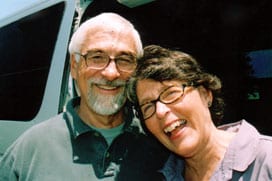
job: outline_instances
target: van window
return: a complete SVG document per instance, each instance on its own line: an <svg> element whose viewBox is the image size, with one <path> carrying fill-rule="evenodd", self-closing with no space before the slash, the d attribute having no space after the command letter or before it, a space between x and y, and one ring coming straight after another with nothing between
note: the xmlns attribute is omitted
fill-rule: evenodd
<svg viewBox="0 0 272 181"><path fill-rule="evenodd" d="M272 120L270 114L271 114L272 100L272 96L271 92L272 88L272 49L265 49L263 50L252 51L247 54L250 59L250 63L253 68L253 75L251 80L250 89L248 93L248 99L243 107L244 108L242 112L243 117L250 121L257 127L260 132L264 134L271 135L271 128L272 130L271 122Z"/></svg>
<svg viewBox="0 0 272 181"><path fill-rule="evenodd" d="M64 9L64 2L43 10L19 20L0 29L0 111L0 120L22 120L27 121L33 119L38 112L41 105L49 71L55 43L56 41L60 23Z"/></svg>

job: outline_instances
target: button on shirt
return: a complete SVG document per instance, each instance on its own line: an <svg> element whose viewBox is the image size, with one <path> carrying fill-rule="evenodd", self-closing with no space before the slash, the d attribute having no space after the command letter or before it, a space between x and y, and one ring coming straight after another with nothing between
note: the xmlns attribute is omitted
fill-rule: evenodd
<svg viewBox="0 0 272 181"><path fill-rule="evenodd" d="M210 180L213 181L228 181L226 180L239 181L260 180L265 181L272 180L272 137L259 134L257 130L250 124L244 120L238 122L224 125L219 127L219 128L227 131L238 132L234 138L231 142L229 146L221 163L212 176ZM180 157L173 154L169 156L169 157L162 170L161 171L165 177L166 181L182 181L185 179L181 173L183 173L185 165L184 160Z"/></svg>

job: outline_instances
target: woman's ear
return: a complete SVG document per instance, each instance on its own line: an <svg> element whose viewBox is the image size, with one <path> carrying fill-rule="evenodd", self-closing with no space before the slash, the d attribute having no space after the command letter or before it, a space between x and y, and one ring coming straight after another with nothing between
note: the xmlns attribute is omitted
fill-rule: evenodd
<svg viewBox="0 0 272 181"><path fill-rule="evenodd" d="M212 91L207 89L202 86L200 87L199 88L199 89L202 99L205 105L206 103L207 107L211 107L213 99Z"/></svg>

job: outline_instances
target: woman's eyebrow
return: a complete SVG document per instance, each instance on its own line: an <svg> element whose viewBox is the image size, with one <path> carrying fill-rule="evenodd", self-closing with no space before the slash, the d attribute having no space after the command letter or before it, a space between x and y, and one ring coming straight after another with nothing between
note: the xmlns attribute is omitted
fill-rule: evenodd
<svg viewBox="0 0 272 181"><path fill-rule="evenodd" d="M169 85L165 86L165 85L161 87L160 87L157 92L158 93L156 97L151 97L152 95L145 98L140 102L142 102L141 105L139 100L139 104L140 106L153 101L154 100L156 100L160 94L170 87L172 87L175 85Z"/></svg>

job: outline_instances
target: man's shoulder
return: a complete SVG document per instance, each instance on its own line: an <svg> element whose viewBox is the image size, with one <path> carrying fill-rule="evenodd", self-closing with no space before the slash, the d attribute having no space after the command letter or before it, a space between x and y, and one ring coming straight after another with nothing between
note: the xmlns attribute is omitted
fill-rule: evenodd
<svg viewBox="0 0 272 181"><path fill-rule="evenodd" d="M55 132L55 130L63 129L65 127L66 123L64 118L64 114L62 113L60 114L50 118L49 119L35 125L28 129L25 133L26 134L42 134L47 133L47 134L51 132Z"/></svg>
<svg viewBox="0 0 272 181"><path fill-rule="evenodd" d="M29 148L32 144L38 146L40 142L41 143L46 143L46 141L49 142L53 140L59 139L63 136L60 135L67 135L68 131L65 120L63 117L63 113L53 117L47 120L37 124L33 126L27 130L15 141L15 145L20 145L20 147L24 145L28 146Z"/></svg>
<svg viewBox="0 0 272 181"><path fill-rule="evenodd" d="M155 168L160 168L162 165L167 159L169 155L169 150L158 141L158 140L151 136L143 135L145 134L140 134L138 138L132 142L132 145L130 149L133 150L132 155L130 155L138 160L138 162L141 162L150 166L154 165L152 166Z"/></svg>
<svg viewBox="0 0 272 181"><path fill-rule="evenodd" d="M8 159L14 156L17 160L30 158L35 154L39 153L40 155L48 153L48 150L62 144L67 144L70 138L68 130L65 122L61 114L47 120L43 122L33 126L24 132L7 150L4 156Z"/></svg>
<svg viewBox="0 0 272 181"><path fill-rule="evenodd" d="M143 134L139 134L139 136L135 140L131 140L128 148L127 149L125 160L120 168L120 178L128 178L127 180L142 180L155 181L161 180L161 174L157 171L162 168L169 155L169 151L162 145L154 139L150 137ZM120 179L125 180L127 179Z"/></svg>

